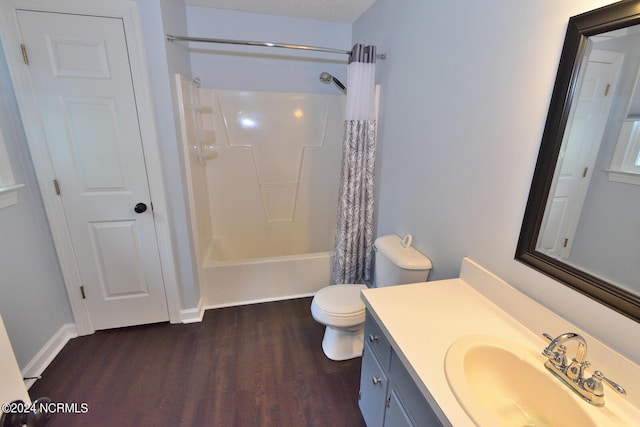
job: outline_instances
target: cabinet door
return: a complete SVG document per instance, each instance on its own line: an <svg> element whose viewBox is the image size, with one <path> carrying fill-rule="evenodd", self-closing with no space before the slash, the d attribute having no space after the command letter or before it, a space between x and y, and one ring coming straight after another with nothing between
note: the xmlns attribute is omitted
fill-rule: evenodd
<svg viewBox="0 0 640 427"><path fill-rule="evenodd" d="M389 396L385 416L384 423L384 427L412 427L413 425L410 420L410 419L405 410L401 404L395 390L392 389Z"/></svg>
<svg viewBox="0 0 640 427"><path fill-rule="evenodd" d="M396 354L392 351L391 364L389 375L391 383L390 387L396 392L398 397L402 403L403 407L417 426L442 426L442 424L424 396Z"/></svg>
<svg viewBox="0 0 640 427"><path fill-rule="evenodd" d="M362 363L360 386L360 393L359 406L364 419L368 427L374 427L383 426L388 382L387 376L380 366L369 345L365 342Z"/></svg>

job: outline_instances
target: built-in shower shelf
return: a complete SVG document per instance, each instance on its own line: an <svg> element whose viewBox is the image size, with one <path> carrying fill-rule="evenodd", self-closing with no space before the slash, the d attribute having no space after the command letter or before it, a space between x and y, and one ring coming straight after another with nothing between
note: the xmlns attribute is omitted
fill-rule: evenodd
<svg viewBox="0 0 640 427"><path fill-rule="evenodd" d="M193 111L203 114L208 114L212 113L212 108L213 107L204 105L198 104L191 104L187 106L187 108Z"/></svg>

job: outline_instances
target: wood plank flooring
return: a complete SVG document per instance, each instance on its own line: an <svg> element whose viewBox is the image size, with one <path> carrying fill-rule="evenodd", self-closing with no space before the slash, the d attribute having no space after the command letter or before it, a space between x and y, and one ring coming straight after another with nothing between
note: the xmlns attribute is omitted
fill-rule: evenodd
<svg viewBox="0 0 640 427"><path fill-rule="evenodd" d="M104 331L71 340L30 389L30 397L48 396L54 402L87 403L89 411L83 414L54 414L47 427L69 426L365 426L357 405L361 358L338 362L327 359L320 349L324 328L313 320L310 313L310 297L292 300L205 311L204 322L186 325L156 324Z"/></svg>

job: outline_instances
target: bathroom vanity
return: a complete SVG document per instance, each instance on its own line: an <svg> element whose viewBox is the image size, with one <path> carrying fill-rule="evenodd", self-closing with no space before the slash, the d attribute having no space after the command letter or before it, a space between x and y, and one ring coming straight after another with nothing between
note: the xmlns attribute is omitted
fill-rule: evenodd
<svg viewBox="0 0 640 427"><path fill-rule="evenodd" d="M368 426L408 427L413 426L438 426L442 424L408 372L370 312L367 312L367 319L365 325L365 339L361 373L359 404L362 413Z"/></svg>
<svg viewBox="0 0 640 427"><path fill-rule="evenodd" d="M461 347L460 343L472 342L473 346L500 350L509 355L514 352L514 360L532 372L519 373L528 379L524 388L533 390L532 397L518 396L526 407L530 400L543 400L550 395L560 397L564 405L589 421L580 425L601 425L634 426L640 418L640 367L607 347L532 300L466 257L462 262L461 278L363 290L361 296L367 308L359 403L361 411L368 426L451 426L500 425L501 421L492 418L491 406L502 396L511 406L520 426L536 421L541 426L540 418L531 419L512 403L511 386L499 389L502 385L488 380L485 391L482 381L480 393L490 397L488 403L469 392L469 385L458 386L469 375L463 363L451 363L453 349ZM625 388L628 396L622 396L605 386L605 406L598 407L588 404L543 368L546 359L541 352L550 342L541 335L546 332L555 337L568 331L580 333L588 342L590 367L585 370L585 376L598 369ZM553 424L555 415L566 411L557 408L545 409L544 404L538 415L553 418L546 422ZM493 369L504 370L501 363L493 363L493 357L488 357ZM573 356L573 346L567 343L567 357ZM507 378L518 377L518 372L504 372ZM503 347L496 343L510 343Z"/></svg>

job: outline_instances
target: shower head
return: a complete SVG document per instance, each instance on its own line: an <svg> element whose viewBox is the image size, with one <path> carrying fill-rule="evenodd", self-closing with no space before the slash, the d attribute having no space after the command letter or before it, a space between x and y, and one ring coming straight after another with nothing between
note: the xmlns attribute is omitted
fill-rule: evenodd
<svg viewBox="0 0 640 427"><path fill-rule="evenodd" d="M327 84L333 83L345 93L346 93L346 88L342 82L332 75L330 73L326 72L322 72L319 77L319 78L322 83Z"/></svg>
<svg viewBox="0 0 640 427"><path fill-rule="evenodd" d="M320 81L325 84L330 84L332 81L333 77L330 73L326 72L322 72L319 77Z"/></svg>

